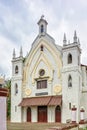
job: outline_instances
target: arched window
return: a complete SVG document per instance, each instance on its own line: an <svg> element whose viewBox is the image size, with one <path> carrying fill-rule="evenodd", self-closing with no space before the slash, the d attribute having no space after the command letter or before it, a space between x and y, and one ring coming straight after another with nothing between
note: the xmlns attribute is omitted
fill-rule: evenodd
<svg viewBox="0 0 87 130"><path fill-rule="evenodd" d="M16 64L15 70L15 74L19 73L18 72L18 66Z"/></svg>
<svg viewBox="0 0 87 130"><path fill-rule="evenodd" d="M40 49L41 47L41 51L43 51L43 45L41 45Z"/></svg>
<svg viewBox="0 0 87 130"><path fill-rule="evenodd" d="M68 87L72 87L72 79L71 75L69 75L68 80Z"/></svg>
<svg viewBox="0 0 87 130"><path fill-rule="evenodd" d="M59 105L56 107L56 111L60 112L61 111L61 107Z"/></svg>
<svg viewBox="0 0 87 130"><path fill-rule="evenodd" d="M78 56L78 65L80 65L80 56Z"/></svg>
<svg viewBox="0 0 87 130"><path fill-rule="evenodd" d="M72 56L69 52L68 57L68 64L72 63Z"/></svg>
<svg viewBox="0 0 87 130"><path fill-rule="evenodd" d="M41 25L41 33L45 32L44 31L44 27L45 26Z"/></svg>
<svg viewBox="0 0 87 130"><path fill-rule="evenodd" d="M18 94L18 86L16 82L15 87L15 95Z"/></svg>

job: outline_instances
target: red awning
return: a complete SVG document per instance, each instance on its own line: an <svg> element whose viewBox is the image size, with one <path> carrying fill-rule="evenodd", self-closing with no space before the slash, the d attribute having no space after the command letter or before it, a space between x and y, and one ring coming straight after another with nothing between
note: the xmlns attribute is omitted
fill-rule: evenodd
<svg viewBox="0 0 87 130"><path fill-rule="evenodd" d="M62 101L62 96L45 96L43 97L34 97L30 98L32 97L28 98L23 98L22 102L18 105L20 106L24 106L22 107L27 106L45 106L49 105L47 106L56 105L61 105Z"/></svg>
<svg viewBox="0 0 87 130"><path fill-rule="evenodd" d="M61 106L62 104L62 96L55 96L51 97L51 99L48 105L57 105Z"/></svg>

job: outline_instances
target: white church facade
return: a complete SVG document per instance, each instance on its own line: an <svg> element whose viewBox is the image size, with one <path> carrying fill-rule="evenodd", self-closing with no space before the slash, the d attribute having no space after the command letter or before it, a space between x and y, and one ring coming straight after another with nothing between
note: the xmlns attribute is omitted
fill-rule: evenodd
<svg viewBox="0 0 87 130"><path fill-rule="evenodd" d="M85 118L87 118L87 66L81 64L81 59L80 61L81 54L81 50L79 41L77 37L76 32L74 34L73 41L74 42L69 44L68 45L65 34L64 37L63 42L63 46L58 46L60 45L55 44L55 40L49 35L47 33L47 22L42 16L38 23L39 29L39 33L38 35L32 44L31 50L30 50L29 54L25 57L23 57L22 47L20 50L20 56L16 58L15 51L16 50L13 51L12 66L11 90L11 122L61 122L66 124L67 120L71 120L71 109L73 108L73 104L76 109L76 122L80 122L80 110L83 105L85 112Z"/></svg>

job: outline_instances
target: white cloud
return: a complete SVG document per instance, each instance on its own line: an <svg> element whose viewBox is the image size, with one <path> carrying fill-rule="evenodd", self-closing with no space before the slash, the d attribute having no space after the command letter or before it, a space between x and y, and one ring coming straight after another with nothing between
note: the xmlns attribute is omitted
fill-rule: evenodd
<svg viewBox="0 0 87 130"><path fill-rule="evenodd" d="M13 42L8 39L2 36L0 36L0 62L1 60L0 65L1 71L0 69L0 74L6 75L8 77L12 76L11 75L11 62L12 56L13 48L17 48L16 44L12 43Z"/></svg>
<svg viewBox="0 0 87 130"><path fill-rule="evenodd" d="M86 64L87 64L87 57L86 53L87 47L87 35L86 37L87 31L87 18L86 14L87 10L87 1L85 0L76 0L78 1L72 0L74 1L66 0L51 0L53 1L47 0L31 0L33 1L28 0L24 0L14 1L10 4L10 2L12 1L8 0L7 4L5 1L1 2L0 0L0 61L2 61L0 64L0 71L8 76L11 76L11 64L12 54L13 48L16 48L17 55L18 55L20 50L20 46L22 45L24 53L25 56L27 52L29 52L31 45L38 33L38 27L37 23L43 13L48 23L48 32L55 40L57 44L62 45L63 35L65 31L67 38L68 41L69 39L72 43L73 38L74 30L77 30L77 35L79 36L81 44L82 52L82 62Z"/></svg>

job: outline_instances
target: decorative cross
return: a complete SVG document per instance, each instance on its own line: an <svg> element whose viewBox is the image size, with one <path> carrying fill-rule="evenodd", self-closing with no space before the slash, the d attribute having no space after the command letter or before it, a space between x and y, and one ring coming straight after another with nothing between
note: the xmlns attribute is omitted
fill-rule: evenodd
<svg viewBox="0 0 87 130"><path fill-rule="evenodd" d="M42 15L41 18L42 20L44 17L44 15Z"/></svg>

